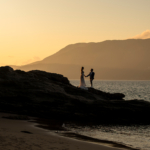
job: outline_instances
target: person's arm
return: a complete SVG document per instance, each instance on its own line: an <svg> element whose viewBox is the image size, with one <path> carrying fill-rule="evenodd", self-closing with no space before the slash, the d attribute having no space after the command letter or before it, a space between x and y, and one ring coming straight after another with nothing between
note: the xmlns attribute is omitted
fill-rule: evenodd
<svg viewBox="0 0 150 150"><path fill-rule="evenodd" d="M91 72L86 76L86 77L90 76Z"/></svg>

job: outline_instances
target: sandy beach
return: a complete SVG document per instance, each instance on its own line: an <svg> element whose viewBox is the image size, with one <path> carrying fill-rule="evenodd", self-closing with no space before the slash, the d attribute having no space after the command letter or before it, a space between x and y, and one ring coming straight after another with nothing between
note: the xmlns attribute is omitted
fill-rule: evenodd
<svg viewBox="0 0 150 150"><path fill-rule="evenodd" d="M4 118L2 117L6 117L11 115L10 114L0 113L0 150L118 150L122 148L116 148L98 144L95 144L87 142L59 136L52 133L47 130L41 129L36 127L35 128L33 123L22 120L15 120Z"/></svg>

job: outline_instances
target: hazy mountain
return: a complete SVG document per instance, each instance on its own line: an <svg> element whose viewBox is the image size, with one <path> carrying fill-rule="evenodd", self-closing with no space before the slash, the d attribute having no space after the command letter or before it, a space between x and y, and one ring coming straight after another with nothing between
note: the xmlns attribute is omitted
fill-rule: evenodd
<svg viewBox="0 0 150 150"><path fill-rule="evenodd" d="M128 40L117 40L107 41L96 43L80 43L69 45L59 51L53 55L50 56L41 61L35 62L34 63L19 67L21 69L26 70L24 71L36 69L44 70L49 72L53 72L60 73L72 79L79 79L81 66L85 66L85 74L89 73L90 68L93 67L95 72L95 79L129 80L150 80L150 39L143 39L145 40L137 39L130 39Z"/></svg>

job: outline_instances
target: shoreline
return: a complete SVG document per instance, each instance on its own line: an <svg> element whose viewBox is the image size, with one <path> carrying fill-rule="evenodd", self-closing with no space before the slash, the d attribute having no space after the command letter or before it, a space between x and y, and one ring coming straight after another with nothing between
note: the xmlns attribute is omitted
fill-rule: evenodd
<svg viewBox="0 0 150 150"><path fill-rule="evenodd" d="M60 127L60 122L58 127L59 128L55 129L52 124L52 126L46 121L41 121L38 117L37 121L33 121L38 125L35 125L35 127L44 129L52 132L53 131L51 130L56 130L55 133L53 132L55 134L58 136L66 137L70 139L74 139L80 141L84 141L88 143L92 143L94 144L101 145L114 148L119 148L123 149L121 148L128 150L138 150L140 149L130 147L124 144L111 141L107 140L98 139L83 135L76 133L73 132L67 129L62 127L61 125ZM54 121L53 124L55 124ZM58 122L57 120L56 122ZM38 123L39 122L41 123Z"/></svg>
<svg viewBox="0 0 150 150"><path fill-rule="evenodd" d="M73 133L68 134L59 132L57 134L52 132L48 129L46 124L40 124L34 120L23 120L21 119L25 119L20 116L15 114L11 114L3 113L0 112L0 123L1 121L0 128L0 138L2 142L2 144L0 144L0 148L3 149L7 150L8 149L13 148L16 150L20 148L20 149L24 150L29 149L30 146L32 150L36 150L40 149L45 150L49 149L66 150L92 150L90 149L99 150L119 150L123 149L130 150L137 150L115 142L101 140L95 139L81 135ZM19 116L19 120L14 119L17 117L12 118L9 116ZM54 123L52 126L56 125ZM59 130L62 131L62 129ZM43 125L41 126L38 125ZM12 143L10 144L7 143Z"/></svg>

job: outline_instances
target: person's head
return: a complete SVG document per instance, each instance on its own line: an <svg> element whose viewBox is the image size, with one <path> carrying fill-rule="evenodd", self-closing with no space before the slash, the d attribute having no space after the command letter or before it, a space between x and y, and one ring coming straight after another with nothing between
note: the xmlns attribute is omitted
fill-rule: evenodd
<svg viewBox="0 0 150 150"><path fill-rule="evenodd" d="M84 69L84 67L81 67L81 73Z"/></svg>
<svg viewBox="0 0 150 150"><path fill-rule="evenodd" d="M91 72L93 72L93 69L91 69Z"/></svg>

